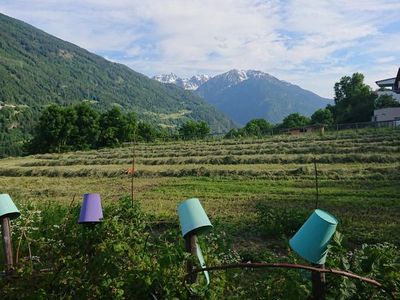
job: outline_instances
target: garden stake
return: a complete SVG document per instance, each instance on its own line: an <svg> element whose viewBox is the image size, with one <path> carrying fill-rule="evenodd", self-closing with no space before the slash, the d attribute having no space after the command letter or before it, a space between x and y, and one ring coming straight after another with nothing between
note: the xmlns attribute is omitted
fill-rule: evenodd
<svg viewBox="0 0 400 300"><path fill-rule="evenodd" d="M312 277L312 288L313 300L325 300L326 296L326 282L325 273L321 272L311 271ZM321 269L325 269L325 268L324 264L313 264L314 267Z"/></svg>
<svg viewBox="0 0 400 300"><path fill-rule="evenodd" d="M318 178L317 167L316 159L314 156L314 162L315 178L316 194L316 202L315 206L316 210L318 208L319 196Z"/></svg>
<svg viewBox="0 0 400 300"><path fill-rule="evenodd" d="M187 252L191 254L191 258L196 256L197 252L196 234L194 233L190 233L186 235L185 234L184 240L185 238L185 248ZM192 284L190 283L195 283L197 278L197 273L194 273L187 277L187 283ZM192 261L190 258L187 262L187 273L192 273L194 269L194 265Z"/></svg>
<svg viewBox="0 0 400 300"><path fill-rule="evenodd" d="M131 194L132 208L134 205L134 201L133 197L134 191L134 179L135 165L136 147L136 129L135 129L133 138L132 153L132 164L131 181Z"/></svg>
<svg viewBox="0 0 400 300"><path fill-rule="evenodd" d="M11 236L10 219L7 217L5 217L1 219L1 227L3 243L4 256L5 260L6 272L7 275L10 274L13 268L13 256L12 249Z"/></svg>

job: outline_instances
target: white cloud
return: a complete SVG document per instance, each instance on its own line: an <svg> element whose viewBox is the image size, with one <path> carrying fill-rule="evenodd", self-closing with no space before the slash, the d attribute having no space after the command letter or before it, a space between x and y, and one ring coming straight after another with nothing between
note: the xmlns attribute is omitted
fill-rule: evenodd
<svg viewBox="0 0 400 300"><path fill-rule="evenodd" d="M391 0L377 2L370 0L356 1L340 0L336 1L320 0L316 1L302 0L283 1L275 0L168 0L141 1L137 0L63 0L39 0L27 2L20 0L4 0L0 5L0 11L25 21L63 39L70 41L97 53L101 53L148 75L173 72L183 76L199 73L216 74L234 68L262 70L325 96L332 97L333 84L343 76L359 71L365 73L367 82L373 84L377 79L393 76L398 66L393 64L400 59L400 43L393 42L398 39L400 2ZM114 58L113 51L122 54Z"/></svg>

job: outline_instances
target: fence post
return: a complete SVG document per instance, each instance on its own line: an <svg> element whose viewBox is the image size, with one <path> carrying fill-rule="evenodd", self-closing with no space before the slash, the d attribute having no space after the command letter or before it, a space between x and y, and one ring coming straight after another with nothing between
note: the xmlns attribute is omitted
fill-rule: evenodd
<svg viewBox="0 0 400 300"><path fill-rule="evenodd" d="M326 282L325 273L319 272L312 272L312 288L313 300L325 300L326 296ZM313 264L313 266L318 268L325 269L324 264L318 265L320 264Z"/></svg>
<svg viewBox="0 0 400 300"><path fill-rule="evenodd" d="M6 270L6 274L8 274L12 271L13 267L13 260L12 245L11 238L10 219L7 217L3 217L5 218L1 218L1 229L2 233L3 245L4 254Z"/></svg>
<svg viewBox="0 0 400 300"><path fill-rule="evenodd" d="M196 234L192 233L189 233L184 237L185 241L185 248L187 252L191 254L191 258L193 259L196 255L197 251L196 238ZM187 273L191 273L194 269L194 265L192 261L193 260L188 260L187 265ZM197 273L188 277L188 281L187 282L191 284L192 283L196 282L197 277Z"/></svg>

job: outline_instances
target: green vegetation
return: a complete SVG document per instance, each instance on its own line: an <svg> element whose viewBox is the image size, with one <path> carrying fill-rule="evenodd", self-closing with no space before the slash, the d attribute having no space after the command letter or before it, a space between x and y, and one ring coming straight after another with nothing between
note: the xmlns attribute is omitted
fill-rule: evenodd
<svg viewBox="0 0 400 300"><path fill-rule="evenodd" d="M399 291L400 275L397 267L400 256L398 234L399 229L400 131L393 129L376 129L372 130L344 131L321 135L277 136L258 138L138 143L135 148L136 162L133 182L134 208L127 198L119 200L131 192L131 177L126 172L132 165L132 147L126 147L52 154L40 154L23 158L1 159L0 183L22 209L22 218L13 222L15 248L22 237L19 255L18 279L10 281L0 279L1 291L16 298L29 294L33 297L68 298L70 294L83 299L90 293L93 297L116 298L145 298L154 296L158 299L189 299L189 292L182 284L187 257L178 227L176 209L179 201L196 196L200 199L214 226L213 233L200 238L208 265L242 262L303 262L289 248L287 242L315 207L315 188L313 158L317 158L320 192L319 207L335 215L340 221L338 229L343 235L335 238L328 259L327 266L351 271L377 279L390 289ZM306 273L286 270L260 271L248 270L211 273L211 285L208 290L198 289L200 297L210 299L278 299L304 299L310 295L311 285ZM356 281L328 276L330 298L338 299L388 299L386 293ZM103 224L92 229L76 225L81 195L88 192L99 192L103 199L105 220ZM41 268L54 268L60 272L36 273ZM29 259L28 240L33 258Z"/></svg>
<svg viewBox="0 0 400 300"><path fill-rule="evenodd" d="M18 156L23 154L23 142L31 137L32 129L37 121L37 114L27 107L22 105L17 106L13 105L7 105L1 102L0 103L0 157L13 156Z"/></svg>
<svg viewBox="0 0 400 300"><path fill-rule="evenodd" d="M77 104L78 105L64 107L54 104L47 107L40 116L38 124L35 129L33 138L29 143L27 147L30 153L46 153L93 149L100 147L112 147L121 146L123 142L132 141L136 139L140 140L151 141L160 136L160 132L151 125L143 122L137 123L136 116L132 113L124 114L118 107L114 107L100 114L92 108L87 103Z"/></svg>
<svg viewBox="0 0 400 300"><path fill-rule="evenodd" d="M211 286L206 289L201 273L198 277L198 281L191 289L182 282L185 275L185 262L192 259L184 251L184 242L180 235L176 222L169 224L159 222L150 215L143 212L139 204L126 197L106 204L104 211L105 218L101 225L80 225L76 223L76 218L79 213L79 204L72 202L67 206L54 203L20 203L21 217L13 222L14 241L18 244L16 254L17 268L12 278L0 278L0 296L9 299L40 299L44 298L69 299L190 299L197 297L204 299L268 299L272 298L297 299L310 297L311 285L307 273L292 270L272 269L266 272L251 270L240 270L211 273ZM399 257L399 248L389 244L365 245L351 253L342 245L342 236L337 234L331 244L331 252L326 266L356 272L361 275L373 277L385 283L384 287L396 296L399 285L398 278L399 274L395 267ZM240 255L232 246L223 224L214 223L214 231L199 240L209 266L237 263L250 258L254 259L249 252ZM328 296L358 299L372 296L376 299L386 299L389 293L357 281L329 276ZM265 248L258 258L270 262L298 262L298 258L290 253L283 256ZM353 259L348 259L350 253Z"/></svg>
<svg viewBox="0 0 400 300"><path fill-rule="evenodd" d="M205 139L210 132L210 129L206 122L202 121L198 122L192 121L188 121L179 128L179 133L182 138L186 140L195 139Z"/></svg>
<svg viewBox="0 0 400 300"><path fill-rule="evenodd" d="M346 123L370 121L372 114L373 116L374 104L377 96L368 85L364 84L364 76L360 73L354 73L351 77L347 76L342 77L339 82L335 83L334 89L335 91L335 104L332 109L335 119L337 123Z"/></svg>
<svg viewBox="0 0 400 300"><path fill-rule="evenodd" d="M318 109L311 117L311 124L321 124L330 125L334 123L333 115L331 111L328 109Z"/></svg>
<svg viewBox="0 0 400 300"><path fill-rule="evenodd" d="M296 128L303 127L309 124L312 121L307 117L303 116L297 113L293 113L284 118L281 124L280 125L281 128Z"/></svg>
<svg viewBox="0 0 400 300"><path fill-rule="evenodd" d="M395 100L391 95L382 94L382 95L377 98L375 104L375 109L378 109L390 107L398 107L400 106L400 102Z"/></svg>
<svg viewBox="0 0 400 300"><path fill-rule="evenodd" d="M76 104L76 105L63 107L55 104L49 106L44 110L39 118L39 122L34 131L34 138L28 143L27 148L30 153L48 153L95 149L101 147L112 147L121 146L123 142L137 141L154 142L157 138L182 139L203 139L207 137L211 130L205 121L196 122L194 121L189 121L183 124L179 129L179 133L161 131L150 124L142 122L138 122L134 113L123 114L118 107L114 107L100 114L87 103Z"/></svg>
<svg viewBox="0 0 400 300"><path fill-rule="evenodd" d="M245 136L252 137L259 137L267 135L269 135L274 128L274 126L264 119L253 119L246 124L245 127L238 129L235 128L230 130L226 135L226 138L241 137L247 137Z"/></svg>

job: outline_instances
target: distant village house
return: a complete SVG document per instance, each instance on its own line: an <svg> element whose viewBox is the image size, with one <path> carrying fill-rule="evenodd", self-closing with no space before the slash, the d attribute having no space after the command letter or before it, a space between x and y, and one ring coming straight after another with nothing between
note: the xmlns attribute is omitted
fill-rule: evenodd
<svg viewBox="0 0 400 300"><path fill-rule="evenodd" d="M377 95L387 94L400 101L400 69L399 67L396 77L376 81L376 83L380 88ZM371 121L376 122L393 122L396 126L400 125L400 107L390 107L374 110L374 114Z"/></svg>
<svg viewBox="0 0 400 300"><path fill-rule="evenodd" d="M391 96L399 101L400 101L400 69L399 67L396 77L380 80L376 81L376 83L379 87L379 90L377 91L378 95L386 94Z"/></svg>

